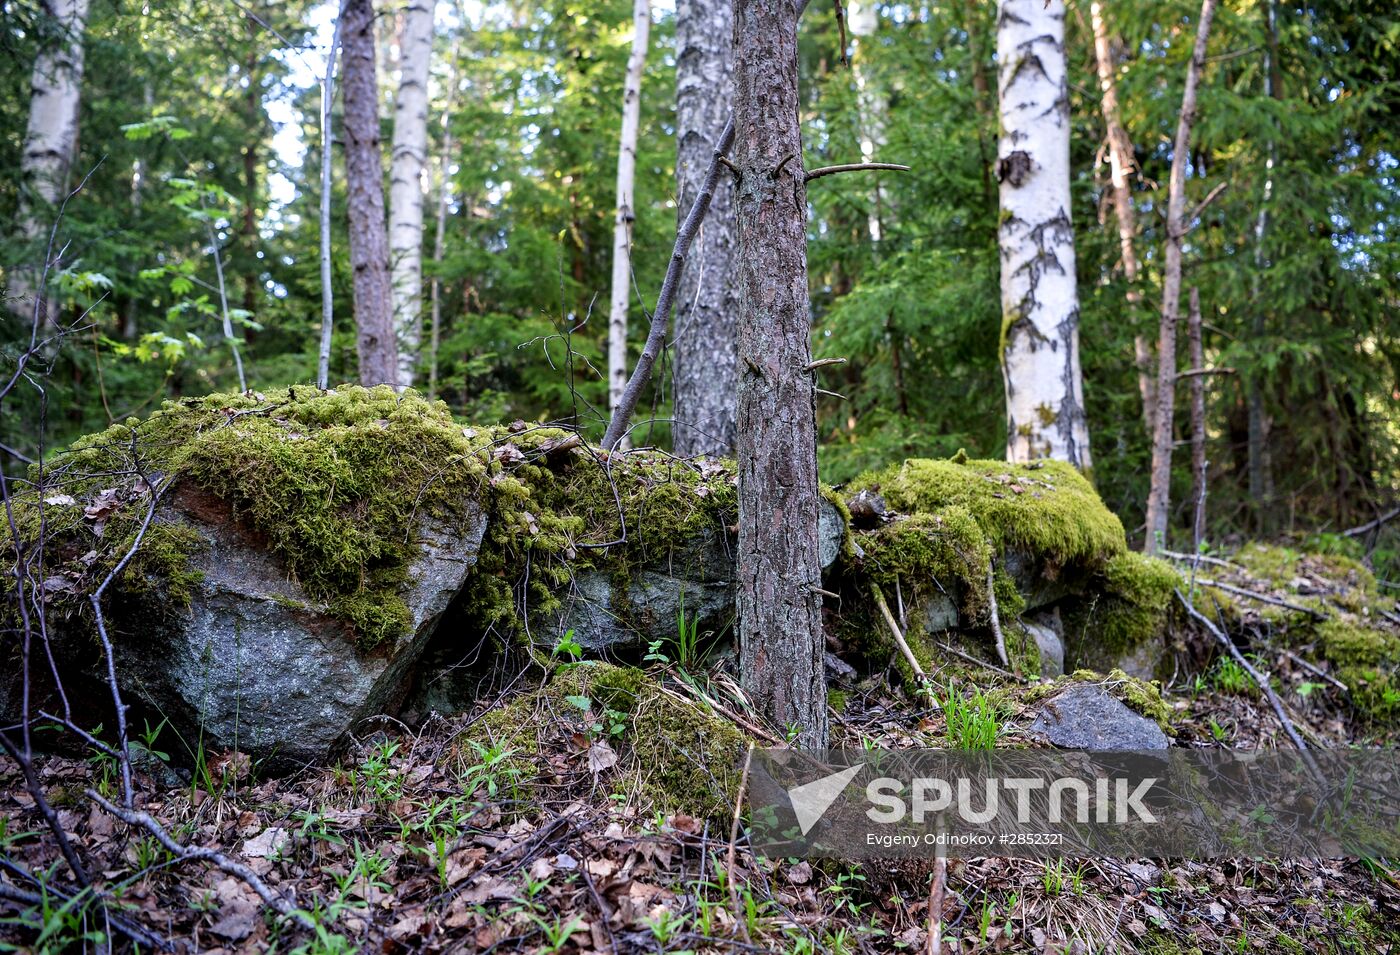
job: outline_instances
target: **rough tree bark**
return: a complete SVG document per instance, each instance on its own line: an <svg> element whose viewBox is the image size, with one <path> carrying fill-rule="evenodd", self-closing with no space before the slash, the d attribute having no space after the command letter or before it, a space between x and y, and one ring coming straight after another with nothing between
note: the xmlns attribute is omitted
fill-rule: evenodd
<svg viewBox="0 0 1400 955"><path fill-rule="evenodd" d="M738 464L739 472L738 609L741 681L760 712L772 725L795 731L797 744L810 750L826 746L827 726L819 586L815 390L811 361L806 252L806 203L798 104L797 25L800 7L794 0L736 0L734 11L735 165L740 178L736 186L739 246L734 278L742 296L739 323Z"/></svg>
<svg viewBox="0 0 1400 955"><path fill-rule="evenodd" d="M52 0L45 4L48 14L46 43L36 57L31 76L31 95L27 128L20 161L21 184L17 222L17 235L25 244L27 261L10 272L10 306L22 320L39 319L42 338L55 316L44 289L39 288L45 268L43 240L50 230L50 213L66 189L77 136L84 63L83 39L88 11L88 0Z"/></svg>
<svg viewBox="0 0 1400 955"><path fill-rule="evenodd" d="M1106 128L1113 202L1118 226L1121 265L1128 285L1127 297L1130 318L1136 325L1141 297L1138 287L1139 263L1136 252L1137 225L1129 179L1136 167L1133 146L1121 119L1115 80L1116 59L1104 17L1104 3L1094 0L1090 6L1097 69L1102 97L1101 106ZM1155 381L1153 377L1151 347L1146 335L1134 333L1134 352L1145 425L1150 437L1155 421Z"/></svg>
<svg viewBox="0 0 1400 955"><path fill-rule="evenodd" d="M738 382L736 324L738 292L730 278L737 240L731 178L727 174L718 180L693 263L681 276L674 336L673 448L679 456L732 454L735 440L735 398ZM677 86L677 222L683 222L702 187L717 144L732 109L732 5L730 0L678 0L676 8Z"/></svg>
<svg viewBox="0 0 1400 955"><path fill-rule="evenodd" d="M1198 84L1203 70L1210 28L1215 8L1215 0L1203 0L1192 55L1188 64L1182 101L1174 142L1170 172L1163 271L1163 299L1159 328L1157 397L1144 551L1150 554L1165 546L1169 520L1171 464L1173 442L1174 396L1177 377L1176 332L1179 316L1182 269L1182 245L1187 228L1185 183L1191 130L1195 119Z"/></svg>
<svg viewBox="0 0 1400 955"><path fill-rule="evenodd" d="M635 219L634 186L637 141L640 117L641 80L649 43L650 21L649 0L635 0L633 17L634 33L625 75L616 182L616 202L608 347L609 365L609 408L616 411L626 385L629 371L627 346L628 332L628 310L631 294L631 248L632 226Z"/></svg>
<svg viewBox="0 0 1400 955"><path fill-rule="evenodd" d="M398 382L398 358L392 308L389 256L383 194L383 175L378 108L374 15L371 0L347 0L342 10L343 94L350 251L352 270L360 383L366 385Z"/></svg>
<svg viewBox="0 0 1400 955"><path fill-rule="evenodd" d="M1069 146L1070 128L1064 43L1064 0L999 0L997 29L998 87L1002 132L998 146L1002 312L1001 354L1007 405L1007 459L1016 463L1047 457L1063 460L1087 471L1091 463L1079 354L1079 322L1070 195Z"/></svg>
<svg viewBox="0 0 1400 955"><path fill-rule="evenodd" d="M424 188L423 177L427 161L428 90L434 22L434 0L410 0L403 9L400 43L400 76L396 94L392 143L389 207L389 237L392 268L393 311L398 334L400 386L412 386L419 361L422 332L422 260Z"/></svg>
<svg viewBox="0 0 1400 955"><path fill-rule="evenodd" d="M1206 430L1205 371L1202 332L1203 319L1200 304L1199 289L1193 285L1189 294L1188 344L1192 376L1189 383L1190 404L1193 529L1193 553L1197 551L1205 533Z"/></svg>

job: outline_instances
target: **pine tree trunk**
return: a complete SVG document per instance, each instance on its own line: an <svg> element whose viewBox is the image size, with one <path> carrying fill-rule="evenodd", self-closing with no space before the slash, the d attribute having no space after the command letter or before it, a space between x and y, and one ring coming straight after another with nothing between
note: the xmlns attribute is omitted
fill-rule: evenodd
<svg viewBox="0 0 1400 955"><path fill-rule="evenodd" d="M56 208L68 187L69 172L76 144L84 64L83 40L88 10L88 0L51 0L46 6L52 18L45 26L52 31L49 41L35 58L31 79L31 93L28 123L20 161L20 192L16 232L25 245L25 262L10 273L9 305L23 321L38 320L43 338L56 319L56 311L40 286L44 279L48 238Z"/></svg>
<svg viewBox="0 0 1400 955"><path fill-rule="evenodd" d="M733 454L735 440L735 398L738 380L736 326L739 293L731 279L736 243L732 178L726 171L716 187L707 217L680 282L673 337L674 357L674 452L681 456ZM702 187L719 136L729 118L732 106L732 5L730 0L678 0L676 8L677 88L677 222L683 222Z"/></svg>
<svg viewBox="0 0 1400 955"><path fill-rule="evenodd" d="M399 349L399 384L404 387L412 386L419 361L422 332L422 252L424 216L423 176L427 161L428 88L434 27L434 0L409 0L403 11L400 50L401 71L395 101L389 200L393 306Z"/></svg>
<svg viewBox="0 0 1400 955"><path fill-rule="evenodd" d="M626 71L617 167L613 262L608 345L609 369L609 411L617 409L629 375L628 350L628 310L632 291L631 274L631 249L632 225L635 219L634 185L637 141L640 117L641 80L649 42L650 20L649 0L635 0L633 18L634 34Z"/></svg>
<svg viewBox="0 0 1400 955"><path fill-rule="evenodd" d="M1003 326L1001 352L1007 404L1007 459L1016 463L1046 457L1064 460L1086 471L1091 465L1079 356L1079 318L1071 211L1069 153L1070 123L1067 92L1063 0L1000 0L997 39L1002 134L998 146L1001 217L999 232Z"/></svg>
<svg viewBox="0 0 1400 955"><path fill-rule="evenodd" d="M1101 106L1106 127L1113 201L1118 225L1121 264L1128 287L1127 297L1130 320L1136 325L1142 294L1138 288L1139 264L1136 252L1137 226L1129 179L1135 167L1134 149L1121 119L1115 79L1115 59L1100 0L1094 0L1090 7L1098 76L1102 95ZM1155 381L1153 377L1151 346L1145 335L1134 333L1134 350L1144 421L1149 439L1152 434L1155 421Z"/></svg>
<svg viewBox="0 0 1400 955"><path fill-rule="evenodd" d="M1254 372L1246 379L1248 478L1249 495L1254 509L1255 531L1265 537L1272 532L1272 502L1274 491L1268 440L1270 422L1265 403L1263 376ZM1255 227L1253 293L1254 313L1251 324L1251 334L1257 343L1265 334L1267 302L1260 292L1260 277L1267 266L1265 245L1274 186L1277 145L1271 141L1267 144L1266 177ZM1266 0L1264 7L1267 41L1264 59L1264 93L1274 100L1282 99L1281 78L1278 66L1277 31L1277 13L1274 0Z"/></svg>
<svg viewBox="0 0 1400 955"><path fill-rule="evenodd" d="M374 15L371 0L346 0L342 15L344 125L350 247L360 380L363 385L398 383L398 355L393 320L387 232L385 222L382 162L378 108Z"/></svg>
<svg viewBox="0 0 1400 955"><path fill-rule="evenodd" d="M1198 84L1203 69L1215 0L1203 0L1194 47L1188 66L1174 144L1170 172L1163 274L1163 300L1159 329L1157 399L1144 551L1150 555L1166 545L1169 518L1175 382L1177 378L1176 333L1179 317L1182 270L1182 244L1187 229L1185 183L1191 131L1195 119Z"/></svg>
<svg viewBox="0 0 1400 955"><path fill-rule="evenodd" d="M797 46L798 5L792 0L736 0L734 16L735 164L742 177L736 187L739 247L734 278L740 290L738 428L739 505L738 598L741 682L767 722L784 730L795 730L798 745L812 750L826 746L827 727L819 585L815 394L811 363L806 251L806 202L799 121Z"/></svg>

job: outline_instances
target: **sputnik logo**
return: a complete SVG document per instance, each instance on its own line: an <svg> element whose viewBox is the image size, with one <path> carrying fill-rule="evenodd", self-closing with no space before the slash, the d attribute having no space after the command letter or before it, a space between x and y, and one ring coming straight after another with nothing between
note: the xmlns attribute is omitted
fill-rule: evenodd
<svg viewBox="0 0 1400 955"><path fill-rule="evenodd" d="M852 779L864 768L864 764L856 764L838 772L808 783L788 789L789 798L802 834L806 836L845 789Z"/></svg>

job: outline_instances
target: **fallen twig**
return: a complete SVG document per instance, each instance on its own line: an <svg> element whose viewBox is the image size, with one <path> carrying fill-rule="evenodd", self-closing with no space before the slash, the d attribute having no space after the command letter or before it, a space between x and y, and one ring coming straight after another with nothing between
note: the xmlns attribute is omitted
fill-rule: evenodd
<svg viewBox="0 0 1400 955"><path fill-rule="evenodd" d="M1175 594L1190 616L1205 627L1240 666L1249 674L1265 695L1282 727L1302 756L1316 779L1321 782L1323 777L1319 768L1313 759L1306 744L1285 711L1282 703L1273 689L1269 678L1258 670L1240 651L1227 634L1208 618L1199 612L1179 589L1174 589Z"/></svg>
<svg viewBox="0 0 1400 955"><path fill-rule="evenodd" d="M143 811L125 809L116 805L91 788L85 791L88 798L109 813L129 825L139 826L147 831L170 853L183 861L205 861L227 874L243 881L272 909L307 929L315 929L314 923L289 900L277 894L251 869L216 850L187 846L175 840L154 817Z"/></svg>
<svg viewBox="0 0 1400 955"><path fill-rule="evenodd" d="M1329 615L1316 609L1287 601L1264 594L1227 584L1203 578L1197 578L1196 583L1204 587L1212 587L1233 594L1265 603L1308 614L1318 619L1329 619Z"/></svg>
<svg viewBox="0 0 1400 955"><path fill-rule="evenodd" d="M1361 536L1387 523L1400 515L1400 505L1364 524L1343 531L1342 535L1348 537Z"/></svg>
<svg viewBox="0 0 1400 955"><path fill-rule="evenodd" d="M943 651L975 665L992 671L1023 683L1027 682L1025 678L994 664L971 655L947 644L937 642L936 646Z"/></svg>
<svg viewBox="0 0 1400 955"><path fill-rule="evenodd" d="M987 592L989 608L989 618L995 641L995 647L999 660L1004 666L1010 664L1007 653L1004 634L1000 624L999 616L994 587L995 578L992 564L989 560L987 575ZM1013 671L1018 669L1013 666Z"/></svg>
<svg viewBox="0 0 1400 955"><path fill-rule="evenodd" d="M1345 693L1349 693L1349 687L1343 682L1332 676L1290 650L1283 650L1284 655L1307 671L1325 680Z"/></svg>
<svg viewBox="0 0 1400 955"><path fill-rule="evenodd" d="M893 615L878 585L872 585L872 592L878 607L898 647L914 674L916 679L928 697L934 709L942 710L933 691L931 682L922 666L915 656Z"/></svg>
<svg viewBox="0 0 1400 955"><path fill-rule="evenodd" d="M746 793L749 777L754 746L751 742L748 748L736 797L726 858L726 880L728 884L732 915L739 926L746 942L751 942L746 921L739 906L737 886L735 876L735 864L736 848L743 801Z"/></svg>
<svg viewBox="0 0 1400 955"><path fill-rule="evenodd" d="M942 947L942 913L946 884L947 860L942 846L936 846L935 852L934 872L928 902L928 940L927 951L928 955L941 955Z"/></svg>
<svg viewBox="0 0 1400 955"><path fill-rule="evenodd" d="M1202 554L1194 555L1162 549L1158 549L1157 555L1179 562L1188 563L1200 562L1238 571L1245 570L1240 566L1226 560Z"/></svg>

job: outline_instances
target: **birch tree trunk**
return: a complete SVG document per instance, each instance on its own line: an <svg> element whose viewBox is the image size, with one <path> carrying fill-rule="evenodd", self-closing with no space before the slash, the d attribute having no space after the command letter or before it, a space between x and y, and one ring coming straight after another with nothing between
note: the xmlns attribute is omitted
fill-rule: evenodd
<svg viewBox="0 0 1400 955"><path fill-rule="evenodd" d="M616 202L611 297L608 342L609 372L609 411L617 409L629 375L627 340L628 336L628 310L631 293L631 244L632 224L635 220L634 187L637 142L640 114L641 79L649 42L650 20L649 0L634 0L632 45L626 69L616 183Z"/></svg>
<svg viewBox="0 0 1400 955"><path fill-rule="evenodd" d="M392 308L389 256L383 194L383 169L379 128L374 17L371 0L346 0L342 11L343 95L350 254L352 269L360 384L397 384L399 369Z"/></svg>
<svg viewBox="0 0 1400 955"><path fill-rule="evenodd" d="M819 585L815 394L811 360L806 251L806 201L799 120L797 46L798 4L792 0L736 0L734 11L735 165L742 177L736 187L739 247L734 277L740 291L738 426L739 511L737 603L742 683L764 719L778 728L795 731L798 745L811 750L826 746L827 727Z"/></svg>
<svg viewBox="0 0 1400 955"><path fill-rule="evenodd" d="M854 53L851 64L852 76L856 86L860 145L863 162L874 162L877 148L884 141L883 120L885 104L871 84L862 53L878 28L878 11L873 0L852 0L848 9L848 24L853 41ZM873 192L873 204L867 216L867 229L871 241L879 242L883 232L882 199L877 173L870 173ZM893 346L897 352L897 341Z"/></svg>
<svg viewBox="0 0 1400 955"><path fill-rule="evenodd" d="M738 293L731 278L737 238L734 218L732 178L726 171L717 184L696 250L680 282L674 334L673 449L680 456L732 454L734 448L737 381L737 331ZM678 222L683 222L701 190L720 135L732 110L732 5L730 0L678 0L676 7L677 161L676 165Z"/></svg>
<svg viewBox="0 0 1400 955"><path fill-rule="evenodd" d="M999 0L997 36L998 86L1002 131L998 147L1001 217L999 232L1003 321L1001 352L1007 407L1007 459L1017 463L1047 457L1067 461L1086 471L1091 464L1078 345L1079 323L1070 194L1069 147L1070 128L1064 44L1064 0Z"/></svg>
<svg viewBox="0 0 1400 955"><path fill-rule="evenodd" d="M83 39L88 11L88 0L51 0L46 5L51 18L45 26L52 31L35 60L31 77L31 96L27 128L21 156L21 185L16 229L26 248L26 260L10 274L10 304L21 319L38 321L40 338L54 322L54 311L42 285L45 273L47 252L44 241L51 229L51 214L65 192L77 137L84 63Z"/></svg>
<svg viewBox="0 0 1400 955"><path fill-rule="evenodd" d="M1176 333L1179 317L1182 268L1182 244L1187 230L1185 184L1191 130L1195 119L1197 92L1215 7L1215 0L1203 0L1192 56L1188 64L1182 102L1174 142L1170 172L1163 274L1163 300L1159 329L1157 399L1144 551L1150 555L1166 545L1169 515L1175 384L1177 378Z"/></svg>
<svg viewBox="0 0 1400 955"><path fill-rule="evenodd" d="M396 94L392 144L389 207L393 302L399 349L399 384L404 387L412 386L420 357L422 330L422 249L424 229L424 198L423 177L427 162L428 88L434 27L434 0L409 0L403 11L400 50L400 76Z"/></svg>
<svg viewBox="0 0 1400 955"><path fill-rule="evenodd" d="M1133 147L1122 121L1117 95L1115 75L1116 66L1113 48L1105 21L1102 1L1094 0L1090 6L1097 70L1102 95L1101 106L1106 127L1113 201L1118 227L1121 263L1128 286L1127 298L1130 318L1136 324L1142 296L1138 288L1139 264L1136 252L1137 226L1129 179L1136 167ZM1155 382L1152 374L1150 342L1143 334L1134 333L1134 352L1145 425L1149 436L1153 433L1155 418Z"/></svg>

